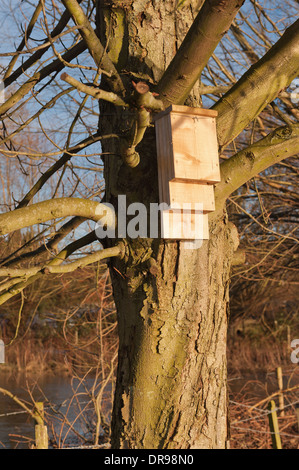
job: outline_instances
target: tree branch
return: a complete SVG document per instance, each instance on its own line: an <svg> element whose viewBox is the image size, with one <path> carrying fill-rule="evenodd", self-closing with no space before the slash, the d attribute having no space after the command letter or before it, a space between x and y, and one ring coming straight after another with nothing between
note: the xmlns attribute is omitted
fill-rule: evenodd
<svg viewBox="0 0 299 470"><path fill-rule="evenodd" d="M75 271L76 269L84 267L109 257L119 257L123 255L124 247L123 243L119 243L119 244L113 247L97 251L78 260L62 265L55 265L48 263L41 266L30 267L20 268L0 268L0 277L25 277L32 276L40 272L43 274L50 274L69 273Z"/></svg>
<svg viewBox="0 0 299 470"><path fill-rule="evenodd" d="M244 2L244 0L210 0L205 2L192 25L178 51L159 82L157 90L161 96L164 103L165 107L171 104L183 104L189 94L195 83L199 78L203 70L216 47L229 28L237 12Z"/></svg>
<svg viewBox="0 0 299 470"><path fill-rule="evenodd" d="M114 214L108 206L94 201L77 198L56 198L58 199L49 200L37 203L30 206L22 208L6 213L0 215L0 235L4 235L16 230L51 220L57 218L72 216L80 216L91 220L98 221L103 218L105 224L109 227L114 227Z"/></svg>
<svg viewBox="0 0 299 470"><path fill-rule="evenodd" d="M243 249L237 249L234 253L231 264L231 266L239 266L245 264L246 258L246 251Z"/></svg>
<svg viewBox="0 0 299 470"><path fill-rule="evenodd" d="M20 203L18 204L17 209L27 206L32 199L54 173L55 173L66 163L71 159L73 155L84 149L103 138L103 136L101 136L97 133L88 137L67 151L40 177L34 185L24 197Z"/></svg>
<svg viewBox="0 0 299 470"><path fill-rule="evenodd" d="M22 51L30 36L30 35L42 9L42 1L40 0L36 8L35 9L27 28L23 38L21 42L16 50L17 53L21 51ZM11 60L6 71L4 76L4 80L9 77L16 62L18 58L18 54L16 54Z"/></svg>
<svg viewBox="0 0 299 470"><path fill-rule="evenodd" d="M4 389L5 388L0 387L0 393L1 393L9 397L16 403L21 407L34 419L35 419L35 415L33 411L29 409L25 403L12 393L8 390Z"/></svg>
<svg viewBox="0 0 299 470"><path fill-rule="evenodd" d="M73 217L59 228L57 231L47 243L41 245L33 251L29 251L22 253L18 256L15 255L24 248L22 246L14 252L9 255L5 258L1 260L1 265L4 267L12 266L17 264L24 260L30 260L30 263L37 256L42 254L46 252L49 254L57 249L57 245L71 232L74 230L84 222L87 220L83 217Z"/></svg>
<svg viewBox="0 0 299 470"><path fill-rule="evenodd" d="M133 128L130 137L126 139L121 139L120 143L121 145L121 154L124 161L129 167L134 168L139 164L140 160L139 154L136 150L137 145L142 141L146 130L149 126L151 121L151 110L156 111L160 111L164 109L163 101L156 99L157 93L150 93L149 86L144 82L141 81L137 83L133 82L134 92L129 101L131 106L132 106L136 109Z"/></svg>
<svg viewBox="0 0 299 470"><path fill-rule="evenodd" d="M115 93L106 91L94 86L89 86L82 83L76 79L72 77L66 73L61 74L61 79L68 83L79 91L91 96L99 101L101 99L112 103L118 106L123 106L127 107L128 105L124 100Z"/></svg>
<svg viewBox="0 0 299 470"><path fill-rule="evenodd" d="M74 21L80 28L80 33L88 48L90 53L93 58L96 65L104 69L110 75L110 78L107 77L107 81L112 91L118 94L124 95L125 91L123 83L113 63L106 52L80 5L77 0L62 0L62 2L71 15Z"/></svg>
<svg viewBox="0 0 299 470"><path fill-rule="evenodd" d="M10 134L0 140L0 145L3 145L8 142L31 123L32 121L36 119L46 110L54 106L57 100L58 100L63 96L73 90L73 87L68 87L70 88L66 89L59 93L55 96L48 102L41 107L34 115L32 115L15 130Z"/></svg>
<svg viewBox="0 0 299 470"><path fill-rule="evenodd" d="M0 107L0 115L3 115L5 113L22 99L26 94L30 92L34 86L42 80L47 77L54 72L60 72L64 68L64 64L61 60L57 59L55 60L38 71L31 77L22 85L18 88L16 92L5 101ZM86 48L84 41L82 41L72 47L64 53L62 57L66 61L71 61L83 52ZM9 86L8 85L7 81L10 81L12 84L14 73L4 83L5 86Z"/></svg>
<svg viewBox="0 0 299 470"><path fill-rule="evenodd" d="M2 293L0 296L0 305L1 305L13 297L21 292L27 287L43 276L42 272L37 272L36 274L32 275L28 278L21 277L13 278L5 283L7 291ZM66 246L63 250L61 250L57 256L47 263L47 267L52 266L58 266L73 253L83 247L92 243L96 240L96 235L94 231L75 241Z"/></svg>
<svg viewBox="0 0 299 470"><path fill-rule="evenodd" d="M215 190L215 199L216 211L222 208L227 198L236 190L250 179L274 164L299 152L299 124L295 124L291 126L280 127L266 137L242 150L230 158L224 161L221 165L221 182L216 185Z"/></svg>
<svg viewBox="0 0 299 470"><path fill-rule="evenodd" d="M225 146L241 133L248 124L271 102L276 98L280 91L289 85L298 74L299 68L299 19L293 25L289 27L275 45L256 63L244 74L241 78L212 108L218 111L217 125L218 141L221 147Z"/></svg>
<svg viewBox="0 0 299 470"><path fill-rule="evenodd" d="M251 63L255 63L259 58L258 54L254 51L249 42L246 38L244 34L235 21L234 21L232 25L231 26L231 30L234 36L239 43L242 49Z"/></svg>
<svg viewBox="0 0 299 470"><path fill-rule="evenodd" d="M32 55L14 72L10 75L6 73L4 82L4 86L7 87L15 81L27 70L39 60L46 52L50 46L50 42L49 45L45 48L36 52L36 53ZM57 24L51 33L51 38L59 35L63 30L67 24L70 19L70 14L66 9L61 16ZM44 42L45 43L49 42L47 37ZM79 4L83 0L78 0ZM84 44L84 50L86 47L84 42Z"/></svg>

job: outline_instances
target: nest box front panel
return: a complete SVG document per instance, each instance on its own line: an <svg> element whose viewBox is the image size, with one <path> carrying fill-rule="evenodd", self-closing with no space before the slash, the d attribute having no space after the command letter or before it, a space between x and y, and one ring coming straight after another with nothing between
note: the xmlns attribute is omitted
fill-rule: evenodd
<svg viewBox="0 0 299 470"><path fill-rule="evenodd" d="M218 151L218 146L216 132L216 119L212 117L208 117L184 114L171 113L170 116L172 132L173 171L173 178L176 180L186 180L195 181L213 184L220 181L220 177Z"/></svg>
<svg viewBox="0 0 299 470"><path fill-rule="evenodd" d="M202 240L209 239L208 222L208 214L185 212L172 210L161 211L161 237L166 239L193 240L200 239Z"/></svg>
<svg viewBox="0 0 299 470"><path fill-rule="evenodd" d="M192 205L192 210L196 204L201 203L203 204L203 213L214 211L215 209L214 193L213 186L204 184L199 184L190 182L172 181L168 182L169 194L170 196L166 195L167 200L164 201L173 208L176 203L183 204L188 204Z"/></svg>

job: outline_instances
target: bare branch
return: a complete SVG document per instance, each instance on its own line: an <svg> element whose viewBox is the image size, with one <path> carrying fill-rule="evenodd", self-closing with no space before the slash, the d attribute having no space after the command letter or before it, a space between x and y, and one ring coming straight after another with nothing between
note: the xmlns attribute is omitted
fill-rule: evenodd
<svg viewBox="0 0 299 470"><path fill-rule="evenodd" d="M26 277L35 275L40 272L43 274L59 274L72 272L79 268L82 268L89 265L97 262L106 258L115 257L120 257L123 255L124 245L120 243L114 247L101 250L97 251L78 260L71 262L67 264L59 265L54 265L50 263L45 264L41 266L30 267L20 268L0 268L0 277Z"/></svg>
<svg viewBox="0 0 299 470"><path fill-rule="evenodd" d="M35 114L29 117L29 119L18 127L16 130L2 139L1 138L0 144L2 145L9 141L26 127L33 121L42 114L45 110L53 107L57 100L59 100L63 95L68 94L72 89L73 91L73 87L71 87L59 93L55 96L48 102L41 107Z"/></svg>
<svg viewBox="0 0 299 470"><path fill-rule="evenodd" d="M42 272L37 272L37 273L26 278L26 276L22 278L21 277L13 278L5 283L7 290L0 295L0 305L1 305L11 298L23 291L27 287L43 276ZM58 266L73 253L83 247L90 244L96 240L96 236L94 231L85 236L71 243L58 253L57 256L47 263L47 266Z"/></svg>
<svg viewBox="0 0 299 470"><path fill-rule="evenodd" d="M217 126L219 146L225 146L241 133L244 128L270 103L275 99L281 90L288 86L297 75L299 70L299 19L292 26L288 28L284 34L278 41L266 54L266 55L250 68L241 78L213 107L218 113Z"/></svg>
<svg viewBox="0 0 299 470"><path fill-rule="evenodd" d="M16 230L30 226L39 223L43 223L50 220L63 217L72 216L78 216L86 218L97 222L105 216L105 222L109 227L114 226L114 213L105 205L94 201L77 198L56 198L58 199L49 200L34 204L28 207L21 208L4 214L0 214L0 235L4 235Z"/></svg>
<svg viewBox="0 0 299 470"><path fill-rule="evenodd" d="M28 260L32 261L36 257L41 254L54 252L57 248L58 244L71 232L74 230L87 219L83 217L74 217L61 226L48 242L41 245L37 249L23 253L19 254L19 256L15 256L24 249L24 245L13 253L1 260L1 265L4 267L13 266L24 260ZM94 235L94 239L93 242L96 238Z"/></svg>
<svg viewBox="0 0 299 470"><path fill-rule="evenodd" d="M291 126L280 127L266 137L242 150L221 164L221 182L216 185L215 190L215 200L217 209L222 208L226 200L232 193L249 180L267 168L282 160L298 153L299 143L299 124L295 124Z"/></svg>
<svg viewBox="0 0 299 470"><path fill-rule="evenodd" d="M82 9L77 0L62 0L62 2L72 16L74 21L80 28L80 33L86 44L92 57L93 57L95 63L99 68L103 68L111 77L107 79L112 91L118 94L124 95L125 91L122 81L113 63L107 54L99 39Z"/></svg>
<svg viewBox="0 0 299 470"><path fill-rule="evenodd" d="M124 161L129 167L134 168L139 165L140 159L139 153L136 150L137 145L142 141L146 130L149 126L151 121L151 116L150 111L160 111L164 109L163 101L156 99L157 93L151 93L149 90L149 86L144 82L141 81L137 83L133 82L134 92L130 99L130 103L135 109L135 118L131 136L127 139L121 139L121 154Z"/></svg>
<svg viewBox="0 0 299 470"><path fill-rule="evenodd" d="M63 73L60 78L78 90L88 95L89 95L98 100L102 99L106 101L110 102L118 106L123 106L127 107L128 105L123 99L116 94L112 92L108 92L104 90L99 89L98 87L85 85L76 79L70 76L66 73Z"/></svg>
<svg viewBox="0 0 299 470"><path fill-rule="evenodd" d="M104 138L97 133L85 139L73 147L63 154L61 158L54 164L41 176L30 190L24 197L17 207L18 209L24 207L29 204L29 203L37 193L44 185L49 179L55 173L72 158L73 155L77 153L81 150L86 148L96 142Z"/></svg>
<svg viewBox="0 0 299 470"><path fill-rule="evenodd" d="M226 0L219 2L219 0L211 0L205 2L179 49L169 66L162 77L158 85L158 89L165 106L172 104L183 104L195 83L199 78L210 57L223 36L229 28L243 1L239 0Z"/></svg>
<svg viewBox="0 0 299 470"><path fill-rule="evenodd" d="M20 44L16 50L16 54L12 59L6 71L4 76L4 80L8 78L14 66L14 65L18 58L18 53L23 50L24 47L30 35L37 20L42 9L42 1L40 0L36 8L28 25L25 35Z"/></svg>
<svg viewBox="0 0 299 470"><path fill-rule="evenodd" d="M7 77L4 81L5 88L11 84L40 59L46 52L50 46L50 42L47 47L37 51L37 52L29 57L27 61L22 64L16 71ZM67 24L70 19L70 13L66 10L61 16L57 24L51 33L52 38L59 35L63 30ZM78 4L82 2L82 0L78 0ZM47 43L48 41L48 37L44 42ZM87 47L85 46L83 50Z"/></svg>
<svg viewBox="0 0 299 470"><path fill-rule="evenodd" d="M0 115L2 115L8 111L12 107L20 101L26 94L30 92L35 85L54 72L60 72L64 68L64 64L58 58L51 63L47 65L38 71L23 84L19 87L17 91L0 106ZM69 61L75 58L83 52L87 48L83 40L65 52L62 57L67 61ZM8 79L12 84L12 79L14 74L12 74ZM8 86L6 81L4 82L5 86Z"/></svg>
<svg viewBox="0 0 299 470"><path fill-rule="evenodd" d="M5 388L0 387L0 393L1 393L9 397L22 408L34 419L35 419L35 415L33 411L28 408L26 404L12 393L8 390L4 389Z"/></svg>

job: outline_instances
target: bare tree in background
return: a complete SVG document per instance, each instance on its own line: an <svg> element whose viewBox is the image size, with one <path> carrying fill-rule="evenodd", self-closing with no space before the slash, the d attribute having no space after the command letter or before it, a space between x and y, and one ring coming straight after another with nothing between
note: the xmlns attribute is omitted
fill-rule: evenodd
<svg viewBox="0 0 299 470"><path fill-rule="evenodd" d="M299 23L297 2L287 2L274 10L268 2L232 0L143 0L53 1L41 0L33 5L28 2L13 2L11 11L17 21L23 13L20 43L6 55L10 59L4 70L5 99L0 108L3 124L1 151L4 157L17 158L21 166L45 164L40 174L11 207L0 215L0 233L8 241L15 231L37 224L42 228L34 239L40 246L32 251L29 244L4 257L0 273L3 278L0 304L6 302L37 280L52 273L65 273L108 257L118 318L119 356L112 425L112 448L225 448L228 444L226 346L228 297L231 267L244 258L238 250L239 238L236 226L230 221L226 206L238 205L250 215L254 208L249 199L245 205L234 198L250 194L252 183L257 194L260 182L273 184L267 169L299 152L298 110L293 102L290 86L299 72ZM147 206L158 199L155 139L152 116L172 103L211 107L218 111L217 130L221 162L221 182L215 186L216 211L209 216L210 239L197 250L186 250L182 242L157 239L107 239L100 250L93 230L82 231L88 220L98 221L100 203L94 199L104 191L95 175L105 175L105 194L103 200L116 206L117 195L126 195L128 204L138 201ZM32 123L43 137L47 151L29 147L21 138ZM269 228L275 244L295 240L293 228L283 223L283 229ZM47 198L50 180L56 177L56 184ZM42 252L47 259L42 263L35 262ZM30 110L27 118L20 112L23 106ZM85 254L79 258L72 256L84 248ZM76 239L68 240L73 232Z"/></svg>

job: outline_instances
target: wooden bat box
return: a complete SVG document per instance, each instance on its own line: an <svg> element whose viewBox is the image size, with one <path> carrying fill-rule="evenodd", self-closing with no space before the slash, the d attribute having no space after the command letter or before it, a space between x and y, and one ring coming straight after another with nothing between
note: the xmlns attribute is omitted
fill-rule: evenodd
<svg viewBox="0 0 299 470"><path fill-rule="evenodd" d="M214 191L213 184L220 182L220 172L216 126L217 111L199 108L193 108L185 106L172 105L165 110L157 114L154 119L155 123L158 166L159 196L160 203L166 203L170 210L177 205L203 203L203 222L204 229L201 234L204 239L208 238L207 219L206 213L215 210ZM178 230L174 227L169 230L162 230L162 234L172 233L175 235L166 238L191 239L186 236L177 237ZM177 218L169 215L169 211L166 211L165 220L174 222ZM163 213L161 217L163 229ZM195 225L193 220L191 226Z"/></svg>

